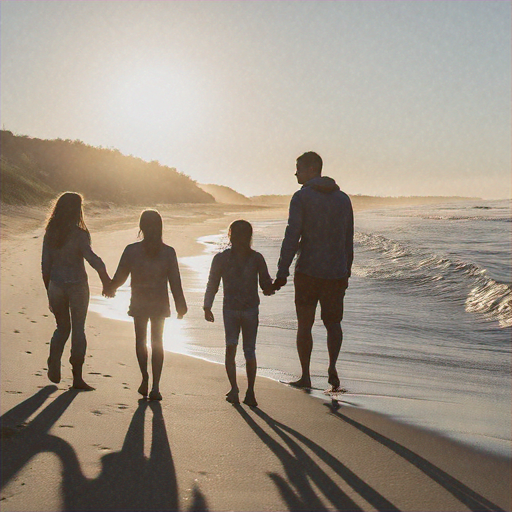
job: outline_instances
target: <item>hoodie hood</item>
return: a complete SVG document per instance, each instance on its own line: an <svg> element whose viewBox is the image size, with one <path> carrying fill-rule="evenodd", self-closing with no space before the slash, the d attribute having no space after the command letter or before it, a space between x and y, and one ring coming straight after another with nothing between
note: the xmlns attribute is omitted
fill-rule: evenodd
<svg viewBox="0 0 512 512"><path fill-rule="evenodd" d="M331 193L340 190L339 186L336 184L335 180L329 177L325 176L320 176L312 179L305 183L302 187L310 187L320 192L325 193Z"/></svg>

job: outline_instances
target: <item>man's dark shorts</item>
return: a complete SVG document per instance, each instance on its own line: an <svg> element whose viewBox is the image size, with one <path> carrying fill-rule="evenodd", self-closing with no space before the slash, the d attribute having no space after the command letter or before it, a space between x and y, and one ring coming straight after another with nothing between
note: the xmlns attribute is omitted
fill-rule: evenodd
<svg viewBox="0 0 512 512"><path fill-rule="evenodd" d="M343 303L346 290L348 286L348 279L325 279L309 276L305 274L296 272L294 276L295 296L295 301L296 307L305 306L316 307L319 301L321 306L321 319L327 323L341 322L343 317Z"/></svg>

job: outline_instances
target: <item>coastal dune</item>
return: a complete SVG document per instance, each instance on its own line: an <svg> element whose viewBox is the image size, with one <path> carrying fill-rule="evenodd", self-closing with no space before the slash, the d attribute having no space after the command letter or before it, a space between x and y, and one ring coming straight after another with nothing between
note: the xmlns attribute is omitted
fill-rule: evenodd
<svg viewBox="0 0 512 512"><path fill-rule="evenodd" d="M64 355L63 378L58 386L50 384L45 372L49 341L54 327L40 275L40 258L45 211L40 208L4 207L2 212L1 267L1 382L2 487L0 506L2 511L65 510L167 510L314 511L318 510L375 511L511 511L511 459L480 452L428 431L400 423L382 415L356 407L342 397L329 403L266 378L258 378L256 386L259 407L232 406L223 399L228 387L223 366L182 355L167 352L161 387L164 400L160 403L141 401L136 393L140 378L134 347L133 325L89 313L87 323L88 349L84 376L96 391L77 393L70 388L69 341ZM194 204L162 207L165 241L175 247L179 257L200 253L197 238L221 230L237 217L252 220L283 218L286 210L245 205ZM86 205L86 219L93 238L93 249L103 258L110 273L114 271L123 248L135 239L140 208L113 208ZM91 295L101 294L100 278L89 269ZM245 376L240 375L241 390L245 389ZM183 274L185 296L188 276ZM218 320L213 328L223 329Z"/></svg>

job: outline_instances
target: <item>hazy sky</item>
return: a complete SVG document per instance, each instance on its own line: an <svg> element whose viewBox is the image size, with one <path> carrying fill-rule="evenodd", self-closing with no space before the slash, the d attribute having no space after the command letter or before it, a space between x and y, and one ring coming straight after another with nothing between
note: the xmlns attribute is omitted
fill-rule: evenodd
<svg viewBox="0 0 512 512"><path fill-rule="evenodd" d="M335 178L345 192L382 195L469 195L492 199L511 196L511 3L507 1L392 1L245 1L48 1L1 1L1 121L4 129L39 138L80 139L89 144L118 148L121 152L175 167L199 182L228 185L245 194L292 193L297 187L294 174L295 157L308 150L317 151L324 158L324 173Z"/></svg>

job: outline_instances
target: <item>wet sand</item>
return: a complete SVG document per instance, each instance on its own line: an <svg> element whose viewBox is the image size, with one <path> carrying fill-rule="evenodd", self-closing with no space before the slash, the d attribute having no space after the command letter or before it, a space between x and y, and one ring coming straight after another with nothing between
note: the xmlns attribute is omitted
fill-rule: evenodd
<svg viewBox="0 0 512 512"><path fill-rule="evenodd" d="M511 461L470 449L442 437L341 402L325 403L303 392L260 377L256 386L259 408L234 407L224 401L227 380L222 366L178 354L166 354L161 388L164 399L161 403L140 401L136 391L140 382L131 323L108 319L91 312L87 319L88 352L84 375L96 391L78 393L70 389L69 345L64 353L63 379L57 387L49 382L45 373L48 343L54 327L40 275L43 210L33 208L3 208L2 215L1 264L1 349L2 489L0 505L1 511L70 510L384 510L418 511L511 510ZM175 247L179 256L193 255L201 250L196 237L220 231L236 218L252 220L279 218L286 214L283 210L225 205L180 205L164 210L164 240ZM124 246L135 239L140 208L120 209L91 205L85 210L95 249L112 273ZM100 280L89 268L91 294L100 294ZM245 391L245 377L240 373L240 388Z"/></svg>

